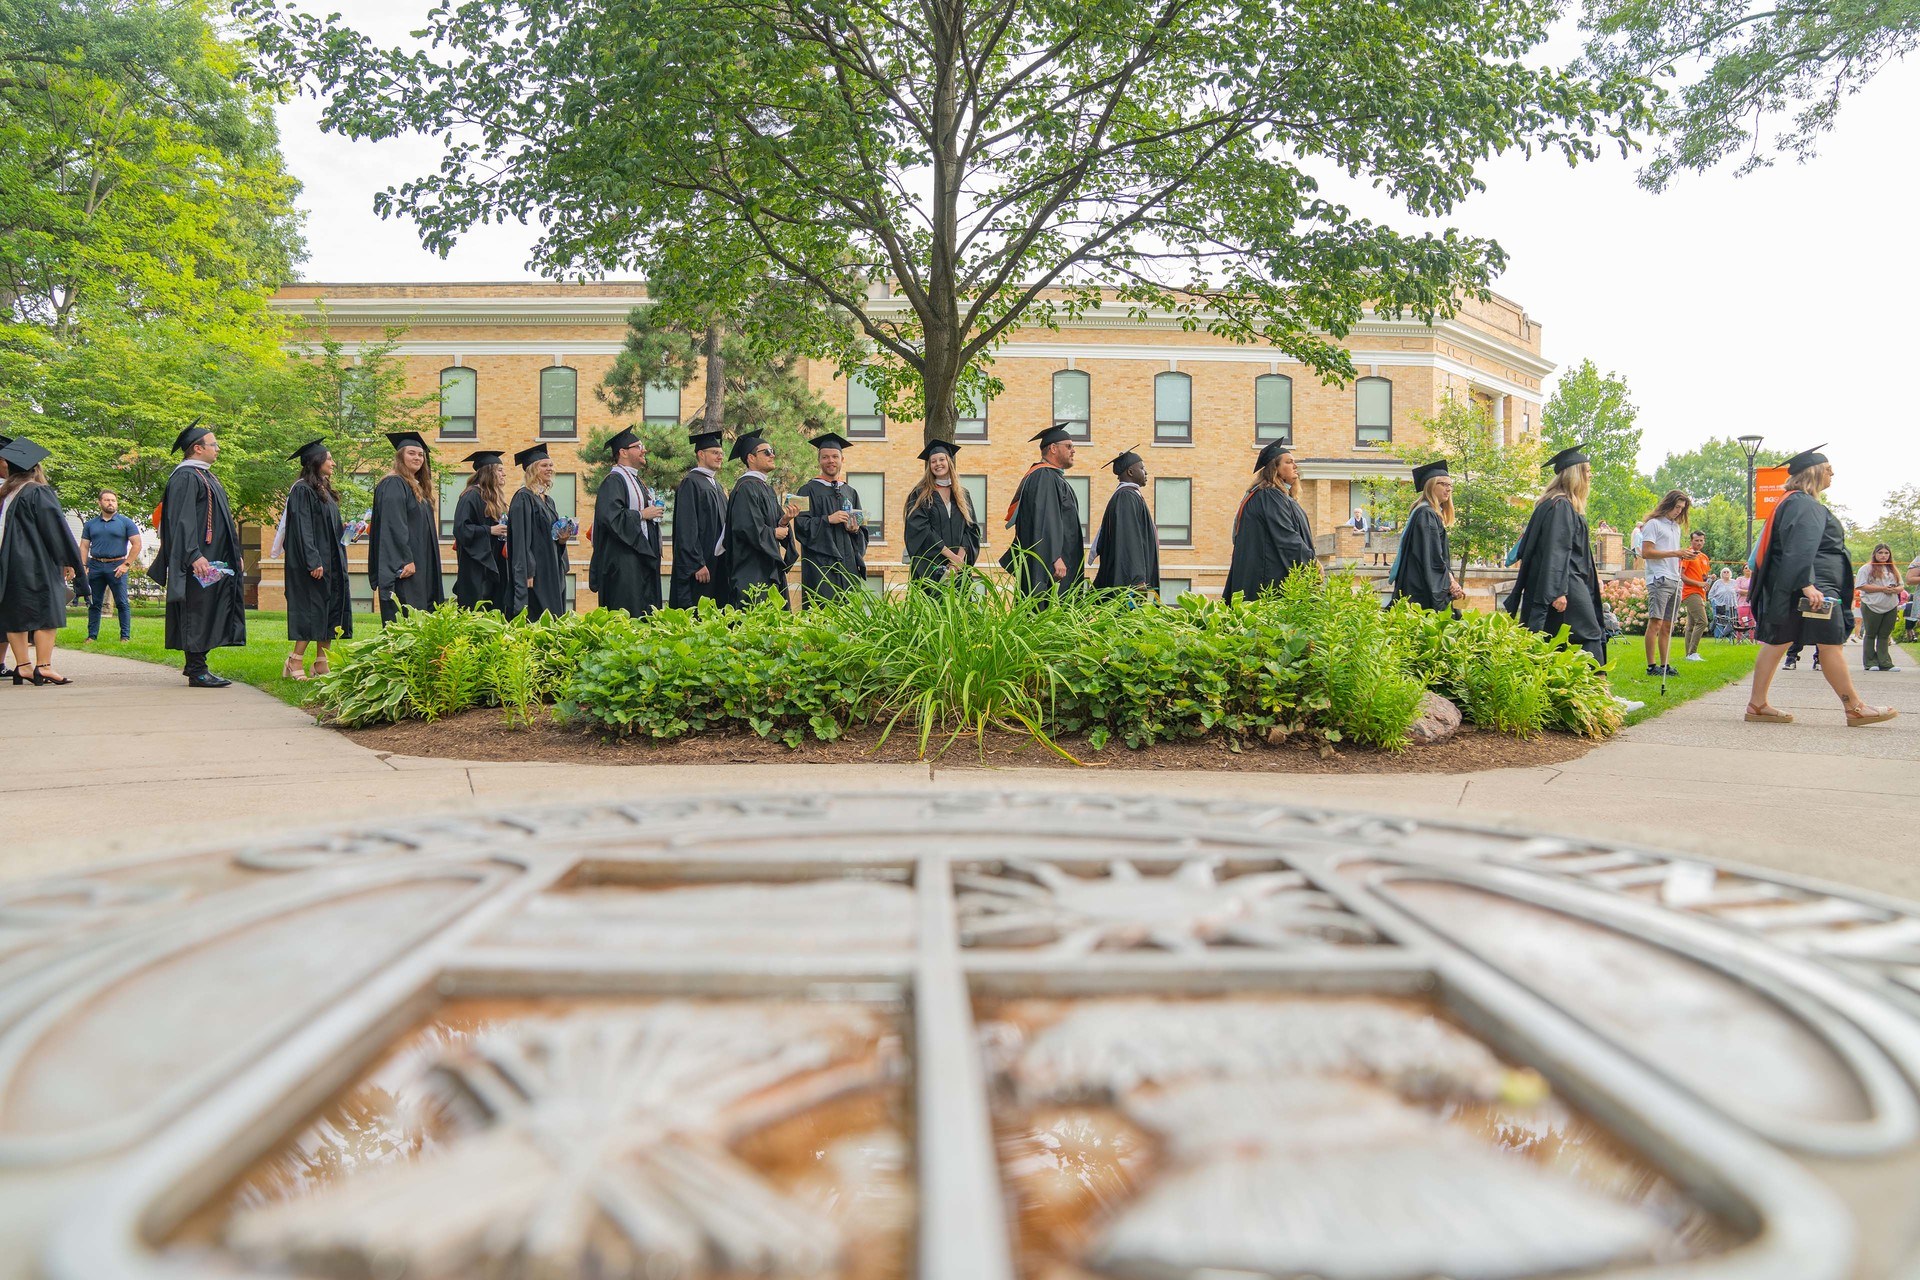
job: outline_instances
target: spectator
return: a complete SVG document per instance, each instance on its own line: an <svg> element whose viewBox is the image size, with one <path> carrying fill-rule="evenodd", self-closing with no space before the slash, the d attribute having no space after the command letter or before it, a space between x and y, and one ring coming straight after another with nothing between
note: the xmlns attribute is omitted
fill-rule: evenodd
<svg viewBox="0 0 1920 1280"><path fill-rule="evenodd" d="M1698 651L1700 641L1707 628L1707 581L1711 571L1710 561L1705 553L1705 533L1695 530L1690 537L1689 549L1679 560L1682 585L1682 606L1686 615L1685 634L1685 661L1705 661Z"/></svg>
<svg viewBox="0 0 1920 1280"><path fill-rule="evenodd" d="M1722 568L1717 577L1708 590L1708 602L1715 610L1726 609L1730 620L1736 615L1740 602L1740 594L1731 568Z"/></svg>
<svg viewBox="0 0 1920 1280"><path fill-rule="evenodd" d="M1909 599L1906 608L1906 627L1902 638L1903 642L1913 642L1920 631L1920 556L1916 556L1907 568L1905 580L1909 590Z"/></svg>
<svg viewBox="0 0 1920 1280"><path fill-rule="evenodd" d="M1691 505L1688 495L1676 489L1668 492L1653 512L1642 522L1640 530L1640 552L1644 561L1648 611L1644 642L1648 676L1679 674L1669 663L1672 630L1680 609L1681 578L1678 562L1682 555L1681 544Z"/></svg>
<svg viewBox="0 0 1920 1280"><path fill-rule="evenodd" d="M1883 542L1874 547L1868 563L1862 567L1856 580L1861 603L1863 647L1863 670L1897 671L1891 656L1891 639L1898 616L1901 574L1894 562L1890 546Z"/></svg>
<svg viewBox="0 0 1920 1280"><path fill-rule="evenodd" d="M86 565L86 582L90 597L88 612L88 642L98 641L105 596L112 595L122 643L131 640L128 577L130 568L138 563L142 542L138 526L128 517L119 513L117 493L102 489L97 498L98 514L88 519L82 527L80 546Z"/></svg>

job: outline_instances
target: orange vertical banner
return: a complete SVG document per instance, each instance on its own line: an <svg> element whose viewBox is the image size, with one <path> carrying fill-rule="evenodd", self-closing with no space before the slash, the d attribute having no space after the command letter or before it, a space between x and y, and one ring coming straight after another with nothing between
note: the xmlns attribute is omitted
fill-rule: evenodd
<svg viewBox="0 0 1920 1280"><path fill-rule="evenodd" d="M1753 508L1756 521L1764 522L1772 515L1785 493L1789 472L1786 466L1757 467L1754 473L1755 490L1753 500Z"/></svg>

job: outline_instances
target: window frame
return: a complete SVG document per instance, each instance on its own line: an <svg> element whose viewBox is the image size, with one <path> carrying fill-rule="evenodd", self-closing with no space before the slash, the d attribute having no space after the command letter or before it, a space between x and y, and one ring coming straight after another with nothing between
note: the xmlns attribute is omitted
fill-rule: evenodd
<svg viewBox="0 0 1920 1280"><path fill-rule="evenodd" d="M846 483L860 494L865 527L869 534L869 542L886 543L886 471L846 472ZM869 477L879 480L879 502L875 502L873 496L863 484L862 480Z"/></svg>
<svg viewBox="0 0 1920 1280"><path fill-rule="evenodd" d="M1068 475L1064 477L1069 487L1075 489L1081 516L1081 528L1084 544L1091 536L1091 510L1093 497L1090 476L1076 476Z"/></svg>
<svg viewBox="0 0 1920 1280"><path fill-rule="evenodd" d="M1087 443L1091 437L1091 377L1088 371L1076 369L1059 369L1052 374L1050 386L1050 406L1053 411L1047 425L1063 422L1080 424L1077 433L1070 424L1068 429L1069 437L1077 443ZM1062 378L1080 379L1085 389L1085 416L1080 418L1070 417L1060 411L1059 392Z"/></svg>
<svg viewBox="0 0 1920 1280"><path fill-rule="evenodd" d="M678 427L684 420L682 413L684 388L664 383L648 384L643 388L642 403L642 426L652 426ZM649 400L655 393L671 391L674 397L674 412L670 415L656 413Z"/></svg>
<svg viewBox="0 0 1920 1280"><path fill-rule="evenodd" d="M1182 594L1194 593L1193 578L1189 577L1162 577L1157 584L1158 599L1162 605L1175 605ZM1169 595L1168 588L1171 583L1182 584L1180 589Z"/></svg>
<svg viewBox="0 0 1920 1280"><path fill-rule="evenodd" d="M1257 443L1263 445L1277 441L1291 445L1293 441L1294 393L1293 380L1290 375L1274 373L1256 375L1254 393L1254 438ZM1261 419L1260 413L1260 387L1271 380L1285 384L1287 399L1287 417L1284 423ZM1279 429L1277 434L1266 434L1267 430L1275 427Z"/></svg>
<svg viewBox="0 0 1920 1280"><path fill-rule="evenodd" d="M537 401L539 412L538 439L579 439L578 368L564 365L549 365L539 371L537 382ZM549 375L564 373L571 377L572 391L572 412L567 415L548 414L546 402ZM566 422L565 430L549 429L549 422Z"/></svg>
<svg viewBox="0 0 1920 1280"><path fill-rule="evenodd" d="M1356 380L1354 397L1355 429L1355 446L1373 448L1391 444L1393 440L1393 384L1392 379L1377 375L1370 375ZM1386 391L1386 420L1384 425L1362 423L1361 418L1361 386L1372 383L1384 384ZM1368 431L1385 431L1384 437L1370 438L1362 433Z"/></svg>
<svg viewBox="0 0 1920 1280"><path fill-rule="evenodd" d="M438 437L443 440L477 440L478 372L470 366L454 365L442 368L439 372L440 388ZM466 415L450 415L446 413L447 393L449 385L449 375L456 375L455 381L465 380L471 387L471 413ZM453 428L449 423L466 422L465 429Z"/></svg>
<svg viewBox="0 0 1920 1280"><path fill-rule="evenodd" d="M974 520L981 530L982 547L986 547L990 523L987 518L987 504L990 491L990 476L986 473L956 474L956 483L963 488L967 487L969 481L978 481L979 501L972 504L974 508ZM973 496L972 489L967 489L970 502Z"/></svg>
<svg viewBox="0 0 1920 1280"><path fill-rule="evenodd" d="M438 536L441 542L450 542L454 540L455 533L453 522L460 496L465 488L466 473L457 473L452 475L442 474L435 478L439 487ZM447 500L450 494L452 498L451 504Z"/></svg>
<svg viewBox="0 0 1920 1280"><path fill-rule="evenodd" d="M989 418L990 402L981 406L977 414L968 414L956 399L954 438L956 442L983 443L988 440L990 427ZM976 421L979 425L977 431L968 431L963 424Z"/></svg>
<svg viewBox="0 0 1920 1280"><path fill-rule="evenodd" d="M1190 477L1157 477L1153 477L1154 492L1153 517L1157 536L1162 547L1191 547L1193 543L1193 483ZM1162 485L1184 485L1188 516L1185 524L1177 527L1185 530L1182 537L1170 537L1160 515L1162 506L1161 489Z"/></svg>
<svg viewBox="0 0 1920 1280"><path fill-rule="evenodd" d="M1193 380L1190 374L1177 370L1167 370L1155 374L1153 386L1155 416L1154 443L1189 444L1193 442ZM1160 392L1163 380L1175 380L1184 387L1186 398L1186 415L1185 420L1161 419ZM1169 381L1167 385L1177 385Z"/></svg>
<svg viewBox="0 0 1920 1280"><path fill-rule="evenodd" d="M887 420L879 401L878 392L868 385L861 375L862 371L857 370L846 379L846 391L844 400L846 429L845 434L849 440L885 440L887 431ZM855 386L874 398L871 413L855 414L853 400ZM876 423L871 427L856 426L856 421Z"/></svg>

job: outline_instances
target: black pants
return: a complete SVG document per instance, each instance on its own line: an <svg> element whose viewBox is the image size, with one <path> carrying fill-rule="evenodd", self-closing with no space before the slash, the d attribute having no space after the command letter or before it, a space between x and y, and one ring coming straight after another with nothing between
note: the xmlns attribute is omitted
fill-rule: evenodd
<svg viewBox="0 0 1920 1280"><path fill-rule="evenodd" d="M207 651L198 651L186 650L183 674L189 678L208 672Z"/></svg>

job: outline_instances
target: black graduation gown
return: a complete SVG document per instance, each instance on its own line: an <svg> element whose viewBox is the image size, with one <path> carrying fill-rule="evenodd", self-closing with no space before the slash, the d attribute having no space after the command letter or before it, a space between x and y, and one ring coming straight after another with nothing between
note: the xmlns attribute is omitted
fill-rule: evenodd
<svg viewBox="0 0 1920 1280"><path fill-rule="evenodd" d="M18 489L7 509L5 529L0 535L0 634L59 629L66 624L66 603L70 592L63 569L71 568L84 589L84 562L52 486L37 482Z"/></svg>
<svg viewBox="0 0 1920 1280"><path fill-rule="evenodd" d="M445 600L439 556L437 515L431 503L418 500L405 479L391 474L379 481L375 489L368 533L368 574L377 599L428 611ZM410 562L416 567L412 577L399 578L399 571Z"/></svg>
<svg viewBox="0 0 1920 1280"><path fill-rule="evenodd" d="M1842 643L1852 630L1853 566L1846 552L1844 527L1830 509L1816 498L1796 490L1785 495L1771 520L1764 549L1752 576L1749 597L1756 624L1756 638L1763 643ZM1798 610L1804 587L1811 585L1840 601L1832 620L1801 620ZM1803 623L1818 633L1801 635Z"/></svg>
<svg viewBox="0 0 1920 1280"><path fill-rule="evenodd" d="M525 612L529 620L566 612L565 577L569 567L567 546L553 537L553 526L558 517L553 501L525 487L515 492L507 512L509 576L506 612L510 618Z"/></svg>
<svg viewBox="0 0 1920 1280"><path fill-rule="evenodd" d="M717 479L697 469L690 469L676 489L672 520L674 551L669 598L670 607L691 609L704 597L725 605L731 600L729 572L723 539L728 500ZM694 575L703 566L711 570L707 583L697 581Z"/></svg>
<svg viewBox="0 0 1920 1280"><path fill-rule="evenodd" d="M1110 498L1092 546L1097 568L1093 581L1096 588L1130 588L1140 586L1157 589L1159 584L1159 551L1156 526L1139 487L1123 484Z"/></svg>
<svg viewBox="0 0 1920 1280"><path fill-rule="evenodd" d="M633 501L626 476L612 470L598 489L595 503L588 585L597 595L599 606L641 616L660 608L659 572L662 555L659 521L642 518ZM655 505L644 486L639 486L642 505Z"/></svg>
<svg viewBox="0 0 1920 1280"><path fill-rule="evenodd" d="M733 602L744 606L757 602L753 598L771 589L779 593L782 603L786 603L787 573L797 557L797 548L790 532L787 540L776 539L774 529L784 522L784 509L771 483L745 476L734 487L729 501L727 517L728 560L731 564L731 589Z"/></svg>
<svg viewBox="0 0 1920 1280"><path fill-rule="evenodd" d="M1443 612L1452 611L1449 532L1437 513L1423 500L1416 504L1409 515L1401 540L1394 572L1394 598L1410 600L1427 609Z"/></svg>
<svg viewBox="0 0 1920 1280"><path fill-rule="evenodd" d="M842 510L863 509L864 505L856 489L842 482L836 487L820 477L808 481L799 491L809 504L794 520L794 534L802 552L801 575L804 602L813 598L828 599L845 591L864 588L866 569L865 556L870 534L865 522L856 528L827 523L827 516Z"/></svg>
<svg viewBox="0 0 1920 1280"><path fill-rule="evenodd" d="M1521 577L1506 605L1525 627L1549 636L1566 624L1572 644L1585 649L1603 666L1606 662L1602 602L1587 522L1563 496L1537 504L1520 541ZM1554 610L1553 601L1564 595L1567 601L1565 610Z"/></svg>
<svg viewBox="0 0 1920 1280"><path fill-rule="evenodd" d="M936 492L917 506L908 505L903 520L905 545L910 569L910 581L937 581L949 578L951 565L938 553L944 548L964 551L965 563L972 565L977 562L981 543L981 529L978 523L968 519L958 501L944 502Z"/></svg>
<svg viewBox="0 0 1920 1280"><path fill-rule="evenodd" d="M457 500L454 518L454 537L456 568L454 598L461 608L500 610L507 593L506 537L492 534L492 526L505 522L505 512L498 518L488 515L485 497L477 487L468 487Z"/></svg>
<svg viewBox="0 0 1920 1280"><path fill-rule="evenodd" d="M224 489L209 470L182 464L170 475L162 502L161 549L148 573L166 586L165 648L197 654L218 647L242 647L246 641L243 571L239 535ZM195 559L227 563L235 572L203 588L191 572Z"/></svg>
<svg viewBox="0 0 1920 1280"><path fill-rule="evenodd" d="M1017 489L1012 541L999 561L1023 592L1037 595L1076 589L1084 582L1085 545L1077 500L1062 471L1047 464L1030 470ZM1063 561L1067 570L1065 580L1056 580L1052 573L1055 560Z"/></svg>
<svg viewBox="0 0 1920 1280"><path fill-rule="evenodd" d="M1285 491L1278 487L1252 489L1244 500L1233 529L1231 563L1222 593L1227 600L1238 594L1250 600L1283 583L1296 566L1316 562L1314 539L1304 508Z"/></svg>
<svg viewBox="0 0 1920 1280"><path fill-rule="evenodd" d="M353 636L351 595L347 575L342 518L337 502L329 500L305 481L294 484L287 500L284 534L284 568L288 640L293 641L333 641L337 628L343 638ZM323 571L320 580L310 576L315 567Z"/></svg>

